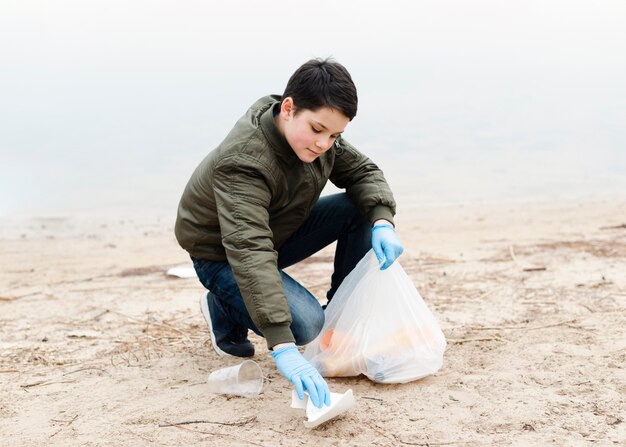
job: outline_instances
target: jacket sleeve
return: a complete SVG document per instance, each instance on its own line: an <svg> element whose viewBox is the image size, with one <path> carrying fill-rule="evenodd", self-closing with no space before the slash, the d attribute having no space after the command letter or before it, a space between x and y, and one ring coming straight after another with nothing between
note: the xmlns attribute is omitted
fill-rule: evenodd
<svg viewBox="0 0 626 447"><path fill-rule="evenodd" d="M277 253L274 247L269 221L268 211L271 200L269 170L259 169L258 160L253 160L242 153L222 160L215 168L213 174L213 185L223 245L230 265L248 311L257 328L263 333L270 348L279 343L296 341L290 329L291 315L277 266Z"/></svg>
<svg viewBox="0 0 626 447"><path fill-rule="evenodd" d="M385 219L393 223L393 219L396 209L396 204L390 188L385 179L382 171L368 158L351 145L346 140L341 138L335 144L335 161L330 177L331 182L340 188L344 189L360 211L372 224L379 219Z"/></svg>

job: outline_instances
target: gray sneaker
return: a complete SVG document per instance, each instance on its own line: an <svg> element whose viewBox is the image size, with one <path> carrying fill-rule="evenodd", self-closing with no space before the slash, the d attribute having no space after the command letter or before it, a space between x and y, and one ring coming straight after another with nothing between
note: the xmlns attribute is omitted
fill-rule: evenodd
<svg viewBox="0 0 626 447"><path fill-rule="evenodd" d="M221 356L248 357L254 356L255 351L253 346L246 336L242 339L236 339L232 336L233 330L224 329L220 328L229 320L217 301L215 295L209 291L201 296L200 301L201 311L208 325L212 344L215 351Z"/></svg>

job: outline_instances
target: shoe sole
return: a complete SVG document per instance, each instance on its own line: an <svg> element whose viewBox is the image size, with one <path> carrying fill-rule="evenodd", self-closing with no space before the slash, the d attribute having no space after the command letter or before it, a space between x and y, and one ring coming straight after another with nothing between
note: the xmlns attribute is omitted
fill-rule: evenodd
<svg viewBox="0 0 626 447"><path fill-rule="evenodd" d="M213 330L211 318L208 306L208 292L200 297L200 305L201 311L207 323L209 328L209 332L213 348L219 356L224 357L234 357L234 356L220 349L217 344Z"/></svg>

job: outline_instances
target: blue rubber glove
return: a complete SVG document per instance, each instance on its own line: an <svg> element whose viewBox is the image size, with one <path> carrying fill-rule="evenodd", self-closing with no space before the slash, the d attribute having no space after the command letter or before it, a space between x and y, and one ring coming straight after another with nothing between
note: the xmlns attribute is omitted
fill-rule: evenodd
<svg viewBox="0 0 626 447"><path fill-rule="evenodd" d="M330 406L330 393L328 385L319 373L299 352L296 346L292 345L284 346L276 350L271 353L279 370L294 386L299 398L304 400L304 390L308 393L309 397L315 406L320 408L325 404Z"/></svg>
<svg viewBox="0 0 626 447"><path fill-rule="evenodd" d="M392 225L383 224L381 225L375 225L372 229L372 246L378 261L381 266L381 270L387 269L403 252L404 248L398 238Z"/></svg>

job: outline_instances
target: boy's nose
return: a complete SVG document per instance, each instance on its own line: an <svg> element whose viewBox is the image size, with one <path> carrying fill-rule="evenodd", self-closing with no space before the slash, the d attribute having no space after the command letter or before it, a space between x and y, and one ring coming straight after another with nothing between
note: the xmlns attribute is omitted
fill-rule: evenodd
<svg viewBox="0 0 626 447"><path fill-rule="evenodd" d="M321 138L323 139L318 139L316 144L318 148L324 150L328 149L329 145L328 143L328 139L325 139Z"/></svg>

